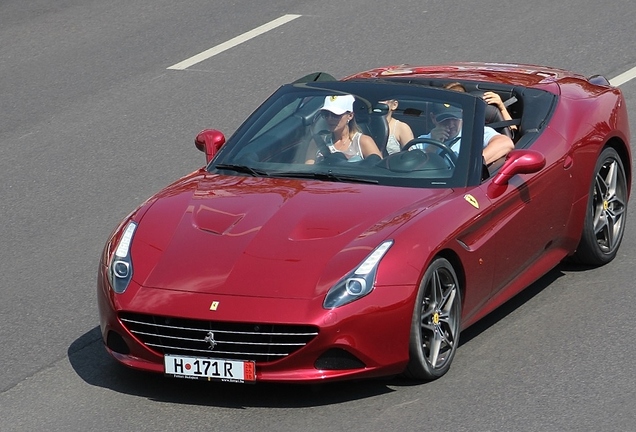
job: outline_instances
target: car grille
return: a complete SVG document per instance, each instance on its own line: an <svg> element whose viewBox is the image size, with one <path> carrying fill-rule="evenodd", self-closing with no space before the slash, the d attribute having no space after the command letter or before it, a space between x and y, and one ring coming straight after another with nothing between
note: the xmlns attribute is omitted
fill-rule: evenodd
<svg viewBox="0 0 636 432"><path fill-rule="evenodd" d="M127 313L121 313L120 318L126 328L149 348L162 354L174 354L188 356L218 357L231 360L251 360L262 363L278 360L302 348L318 334L318 330L315 326L295 325L282 325L205 321Z"/></svg>

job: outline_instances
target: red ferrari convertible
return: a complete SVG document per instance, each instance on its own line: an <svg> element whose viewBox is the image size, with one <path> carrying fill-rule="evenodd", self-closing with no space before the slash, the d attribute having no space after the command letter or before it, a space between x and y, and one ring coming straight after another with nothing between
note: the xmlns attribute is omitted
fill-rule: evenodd
<svg viewBox="0 0 636 432"><path fill-rule="evenodd" d="M279 88L227 140L219 130L204 130L195 139L196 148L206 153L207 165L158 192L122 221L107 241L100 262L97 287L101 330L107 351L122 364L175 377L238 382L312 382L403 374L416 380L436 380L448 371L458 346L461 332L567 259L589 266L600 266L614 259L623 237L631 180L630 136L626 106L621 92L601 76L585 77L564 70L528 65L464 63L438 66L395 66L375 69L337 80L325 73L315 73ZM488 166L482 153L486 136L508 135L515 148ZM397 147L386 117L391 109L392 118L410 126L414 139ZM495 92L507 107L508 120L484 101L483 92ZM465 92L446 90L446 84L460 82ZM433 129L452 123L442 140Z"/></svg>

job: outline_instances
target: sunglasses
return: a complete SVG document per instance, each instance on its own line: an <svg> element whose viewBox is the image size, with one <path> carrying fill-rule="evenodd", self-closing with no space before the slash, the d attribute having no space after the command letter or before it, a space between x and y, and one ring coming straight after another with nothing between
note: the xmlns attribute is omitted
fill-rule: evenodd
<svg viewBox="0 0 636 432"><path fill-rule="evenodd" d="M338 119L342 117L345 113L338 115L330 111L325 111L327 110L323 111L323 116L326 118L336 118Z"/></svg>

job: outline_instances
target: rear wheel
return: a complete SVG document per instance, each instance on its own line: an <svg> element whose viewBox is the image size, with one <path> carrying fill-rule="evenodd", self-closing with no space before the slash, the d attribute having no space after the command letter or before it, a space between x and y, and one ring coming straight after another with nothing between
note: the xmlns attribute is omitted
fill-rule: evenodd
<svg viewBox="0 0 636 432"><path fill-rule="evenodd" d="M426 271L419 288L415 304L412 320L410 343L410 358L405 375L411 378L426 380L434 380L444 375L449 369L457 348L459 341L461 310L461 298L458 280L455 272L449 261L443 258L436 258Z"/></svg>
<svg viewBox="0 0 636 432"><path fill-rule="evenodd" d="M623 164L617 152L609 146L601 153L595 168L595 176L591 187L581 240L574 257L575 262L590 265L603 265L613 260L616 255L624 234L628 190L626 177Z"/></svg>

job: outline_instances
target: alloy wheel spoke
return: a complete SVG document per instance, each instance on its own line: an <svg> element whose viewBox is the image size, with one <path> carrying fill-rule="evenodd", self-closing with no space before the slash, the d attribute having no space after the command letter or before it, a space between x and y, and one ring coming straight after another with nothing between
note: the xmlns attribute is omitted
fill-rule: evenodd
<svg viewBox="0 0 636 432"><path fill-rule="evenodd" d="M435 307L433 303L429 299L425 299L421 307L422 309L420 322L423 329L433 330L432 318L435 312Z"/></svg>
<svg viewBox="0 0 636 432"><path fill-rule="evenodd" d="M607 246L612 250L618 241L621 228L622 219L625 208L621 203L615 206L611 204L606 212L606 216L605 216L607 227Z"/></svg>
<svg viewBox="0 0 636 432"><path fill-rule="evenodd" d="M611 161L606 177L605 183L607 188L606 191L606 200L611 196L615 196L616 192L618 177L618 167L616 161Z"/></svg>
<svg viewBox="0 0 636 432"><path fill-rule="evenodd" d="M434 271L431 280L431 301L432 305L436 307L439 303L442 296L441 291L441 283L438 271Z"/></svg>
<svg viewBox="0 0 636 432"><path fill-rule="evenodd" d="M625 209L625 205L623 201L616 196L609 200L608 201L608 212L611 218L615 220L621 217Z"/></svg>
<svg viewBox="0 0 636 432"><path fill-rule="evenodd" d="M620 170L617 162L613 160L607 163L597 174L595 182L594 201L593 229L599 245L603 249L612 250L615 246L618 240L621 228L621 222L625 207L620 187Z"/></svg>
<svg viewBox="0 0 636 432"><path fill-rule="evenodd" d="M616 228L620 228L620 226L625 209L624 206L618 207L610 207L610 208L607 212L607 219L611 222L609 222L612 226L612 231L615 232Z"/></svg>
<svg viewBox="0 0 636 432"><path fill-rule="evenodd" d="M458 296L457 283L445 267L440 267L433 271L427 284L426 295L422 301L420 313L420 327L423 353L430 366L437 369L444 366L455 347L455 341L457 329L457 321L459 317L454 315L457 307Z"/></svg>
<svg viewBox="0 0 636 432"><path fill-rule="evenodd" d="M442 334L442 338L441 339L445 348L445 351L451 351L454 345L454 340L452 337L448 337L452 335L450 335Z"/></svg>
<svg viewBox="0 0 636 432"><path fill-rule="evenodd" d="M455 339L455 327L454 325L457 318L452 315L450 310L442 313L439 318L439 325L438 327L444 344L451 348L453 347Z"/></svg>
<svg viewBox="0 0 636 432"><path fill-rule="evenodd" d="M455 300L456 292L456 286L452 285L444 297L441 306L441 311L443 312L443 316L447 317L449 316Z"/></svg>
<svg viewBox="0 0 636 432"><path fill-rule="evenodd" d="M423 329L421 330L426 330L432 334L435 330L435 325L431 324L427 322L422 322L421 328Z"/></svg>
<svg viewBox="0 0 636 432"><path fill-rule="evenodd" d="M598 216L595 220L594 227L594 231L597 236L597 238L599 237L599 233L608 231L608 223L607 216L605 211L602 210L598 212Z"/></svg>
<svg viewBox="0 0 636 432"><path fill-rule="evenodd" d="M597 198L602 202L606 196L607 192L609 188L606 182L606 180L602 175L600 171L596 176L595 187Z"/></svg>
<svg viewBox="0 0 636 432"><path fill-rule="evenodd" d="M607 211L605 216L607 229L604 237L605 239L605 245L610 251L614 246L616 241L615 228L615 222L610 216Z"/></svg>
<svg viewBox="0 0 636 432"><path fill-rule="evenodd" d="M430 341L430 346L428 359L430 363L433 367L436 367L441 347L441 335L439 331L434 331L433 336Z"/></svg>

